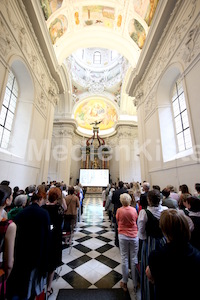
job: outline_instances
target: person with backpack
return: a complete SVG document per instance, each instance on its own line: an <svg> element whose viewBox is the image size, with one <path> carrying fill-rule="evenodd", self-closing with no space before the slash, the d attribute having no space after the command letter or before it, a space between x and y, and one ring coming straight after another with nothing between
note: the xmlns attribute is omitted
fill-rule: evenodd
<svg viewBox="0 0 200 300"><path fill-rule="evenodd" d="M159 221L162 211L163 211L169 208L161 205L160 198L160 192L155 189L147 192L147 200L148 204L146 209L142 209L139 214L138 219L138 236L141 241L142 239L141 254L140 274L141 294L141 300L153 299L154 290L153 286L148 280L145 273L146 268L148 264L148 257L151 250L153 250L162 243L164 244L165 241L161 230L159 226Z"/></svg>

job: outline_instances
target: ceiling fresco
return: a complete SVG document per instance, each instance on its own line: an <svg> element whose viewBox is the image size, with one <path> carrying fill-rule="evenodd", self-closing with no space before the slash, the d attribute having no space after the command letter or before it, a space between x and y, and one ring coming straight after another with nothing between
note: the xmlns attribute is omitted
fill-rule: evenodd
<svg viewBox="0 0 200 300"><path fill-rule="evenodd" d="M111 128L115 125L118 120L118 117L117 112L114 106L103 99L93 98L95 99L90 99L83 102L76 108L74 115L74 117L78 123L78 125L82 128L91 130L93 126L91 123L98 122L102 121L101 122L98 126L101 130L106 130Z"/></svg>
<svg viewBox="0 0 200 300"><path fill-rule="evenodd" d="M49 27L49 31L52 43L53 44L55 44L58 39L67 31L67 18L63 15L59 15L59 16L55 18L53 22L52 21Z"/></svg>
<svg viewBox="0 0 200 300"><path fill-rule="evenodd" d="M82 11L82 17L84 21L85 24L83 25L88 26L94 25L97 26L104 26L109 28L113 28L114 24L115 15L115 11L114 8L110 7L96 5L94 6L83 6Z"/></svg>
<svg viewBox="0 0 200 300"><path fill-rule="evenodd" d="M141 49L142 49L146 38L146 33L144 27L135 19L134 19L130 21L129 26L129 34L130 36L139 47Z"/></svg>
<svg viewBox="0 0 200 300"><path fill-rule="evenodd" d="M87 48L85 49L80 49L67 58L64 63L71 79L73 84L72 89L73 100L75 103L83 99L87 98L85 95L81 96L82 93L89 93L93 95L107 93L111 94L110 95L109 99L111 99L120 105L120 101L119 96L123 80L129 65L126 59L121 55L115 51L110 50L102 48ZM97 65L95 62L95 55L98 54L99 60Z"/></svg>
<svg viewBox="0 0 200 300"><path fill-rule="evenodd" d="M71 26L78 26L79 29L90 26L91 27L96 26L116 30L124 24L128 24L124 29L124 35L128 34L133 41L137 44L141 50L143 46L148 32L148 29L151 24L159 0L142 0L130 1L128 13L125 9L125 2L121 1L122 4L117 3L112 6L94 5L84 5L84 3L88 3L88 1L78 0L80 1L60 0L40 0L41 5L43 12L50 34L53 45L67 32L67 24L71 22ZM57 11L61 12L61 16L57 16ZM69 31L74 30L74 28L69 29ZM127 21L131 19L131 22Z"/></svg>
<svg viewBox="0 0 200 300"><path fill-rule="evenodd" d="M43 10L44 15L46 20L58 9L62 6L63 0L40 0L41 5Z"/></svg>
<svg viewBox="0 0 200 300"><path fill-rule="evenodd" d="M155 13L156 8L159 1L160 0L139 0L135 2L134 7L136 13L142 17L148 26L150 26L154 15Z"/></svg>
<svg viewBox="0 0 200 300"><path fill-rule="evenodd" d="M127 98L124 94L124 82L127 81L127 74L131 74L135 67L145 43L159 0L94 0L40 0L40 2L46 24L56 56L60 65L64 67L69 80L68 92L71 96L74 120L76 119L80 128L88 130L92 129L91 123L100 122L99 126L100 130L113 129L118 121L121 120L121 115L117 111L126 116L135 116L135 110L131 109L124 112L124 106ZM107 42L110 46L104 47L104 42L105 34L109 42ZM118 47L115 48L115 39L121 39ZM83 41L88 43L86 48L81 47ZM74 44L69 43L73 38ZM111 36L114 37L110 44ZM122 51L123 46L126 50Z"/></svg>

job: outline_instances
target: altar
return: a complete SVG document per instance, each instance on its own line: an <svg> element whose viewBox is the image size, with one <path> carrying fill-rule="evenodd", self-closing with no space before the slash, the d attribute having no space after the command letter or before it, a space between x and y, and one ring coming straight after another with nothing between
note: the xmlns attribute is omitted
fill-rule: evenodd
<svg viewBox="0 0 200 300"><path fill-rule="evenodd" d="M102 194L102 187L87 187L86 193L91 194L91 193L94 194Z"/></svg>

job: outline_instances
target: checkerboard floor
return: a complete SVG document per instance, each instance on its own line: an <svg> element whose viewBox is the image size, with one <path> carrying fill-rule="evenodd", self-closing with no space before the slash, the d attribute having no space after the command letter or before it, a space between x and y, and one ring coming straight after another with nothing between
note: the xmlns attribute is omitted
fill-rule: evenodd
<svg viewBox="0 0 200 300"><path fill-rule="evenodd" d="M48 298L52 300L56 299L59 289L94 288L119 288L122 277L121 264L121 260L119 248L114 246L114 232L112 228L107 214L102 205L102 198L94 195L89 196L91 197L86 196L84 200L83 213L74 233L72 248L63 243L62 262L64 263L58 268L57 268L52 286L54 293ZM128 287L131 299L135 300L132 281L129 278ZM137 299L139 299L139 290L138 292Z"/></svg>

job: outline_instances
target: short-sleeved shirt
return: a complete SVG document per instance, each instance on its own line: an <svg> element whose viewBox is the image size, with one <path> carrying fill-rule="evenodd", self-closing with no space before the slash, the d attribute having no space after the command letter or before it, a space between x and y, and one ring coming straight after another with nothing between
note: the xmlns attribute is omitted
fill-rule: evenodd
<svg viewBox="0 0 200 300"><path fill-rule="evenodd" d="M138 217L137 212L135 208L130 206L124 207L126 206L122 206L122 207L117 209L116 220L117 218L118 224L118 233L121 234L131 237L136 237L138 231L136 222Z"/></svg>

